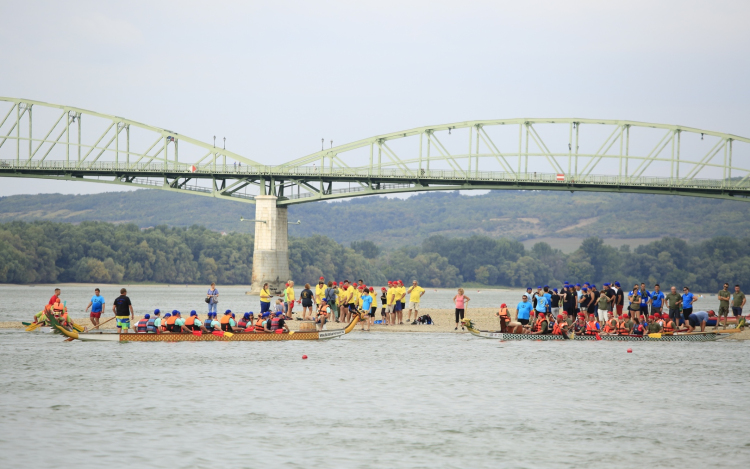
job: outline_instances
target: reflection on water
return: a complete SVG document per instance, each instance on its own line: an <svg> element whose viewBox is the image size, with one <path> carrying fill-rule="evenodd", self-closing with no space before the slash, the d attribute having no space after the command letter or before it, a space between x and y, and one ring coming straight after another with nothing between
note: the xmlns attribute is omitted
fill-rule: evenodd
<svg viewBox="0 0 750 469"><path fill-rule="evenodd" d="M750 455L749 414L742 402L750 380L737 363L750 353L750 342L632 344L603 342L501 342L454 334L354 333L340 339L319 342L167 343L63 343L61 337L17 331L0 332L2 384L0 394L0 467L165 467L297 467L301 468L520 467L746 467Z"/></svg>

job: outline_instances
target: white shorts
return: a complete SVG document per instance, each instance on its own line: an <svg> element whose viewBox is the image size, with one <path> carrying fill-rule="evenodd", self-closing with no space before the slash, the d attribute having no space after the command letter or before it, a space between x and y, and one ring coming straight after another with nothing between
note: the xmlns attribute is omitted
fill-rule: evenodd
<svg viewBox="0 0 750 469"><path fill-rule="evenodd" d="M411 310L418 311L420 303L418 302L413 302L409 304L409 309Z"/></svg>
<svg viewBox="0 0 750 469"><path fill-rule="evenodd" d="M393 313L394 311L394 305L387 305L386 308L386 312L389 313Z"/></svg>

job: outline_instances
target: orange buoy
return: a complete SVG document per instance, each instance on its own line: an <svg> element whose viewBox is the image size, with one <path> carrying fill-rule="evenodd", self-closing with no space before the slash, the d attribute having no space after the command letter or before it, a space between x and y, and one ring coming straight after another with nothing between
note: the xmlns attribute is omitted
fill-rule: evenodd
<svg viewBox="0 0 750 469"><path fill-rule="evenodd" d="M628 348L630 349L627 349L627 353L632 353L632 349Z"/></svg>
<svg viewBox="0 0 750 469"><path fill-rule="evenodd" d="M303 355L302 358L302 359L306 359L309 357L307 355Z"/></svg>

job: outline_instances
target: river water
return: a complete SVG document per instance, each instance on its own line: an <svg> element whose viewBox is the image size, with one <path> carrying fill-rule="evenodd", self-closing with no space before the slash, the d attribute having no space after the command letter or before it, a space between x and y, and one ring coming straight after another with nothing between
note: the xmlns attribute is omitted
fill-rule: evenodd
<svg viewBox="0 0 750 469"><path fill-rule="evenodd" d="M460 334L399 333L353 333L339 339L317 342L165 343L65 343L56 335L9 330L0 331L0 468L57 467L97 468L142 467L428 468L563 467L747 467L750 460L750 416L745 395L750 381L744 365L750 352L750 342L628 344L613 342L502 342ZM170 300L164 289L151 289L160 300ZM3 290L3 303L16 301Z"/></svg>

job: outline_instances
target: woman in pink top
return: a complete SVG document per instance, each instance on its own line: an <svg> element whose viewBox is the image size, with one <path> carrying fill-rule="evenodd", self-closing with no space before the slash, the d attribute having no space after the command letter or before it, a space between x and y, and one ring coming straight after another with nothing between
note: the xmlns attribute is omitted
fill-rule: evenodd
<svg viewBox="0 0 750 469"><path fill-rule="evenodd" d="M464 289L460 288L459 287L457 295L454 296L453 299L455 306L455 314L456 326L454 330L458 330L459 323L464 317L464 313L470 299L470 298L464 295ZM465 327L461 324L462 331Z"/></svg>

